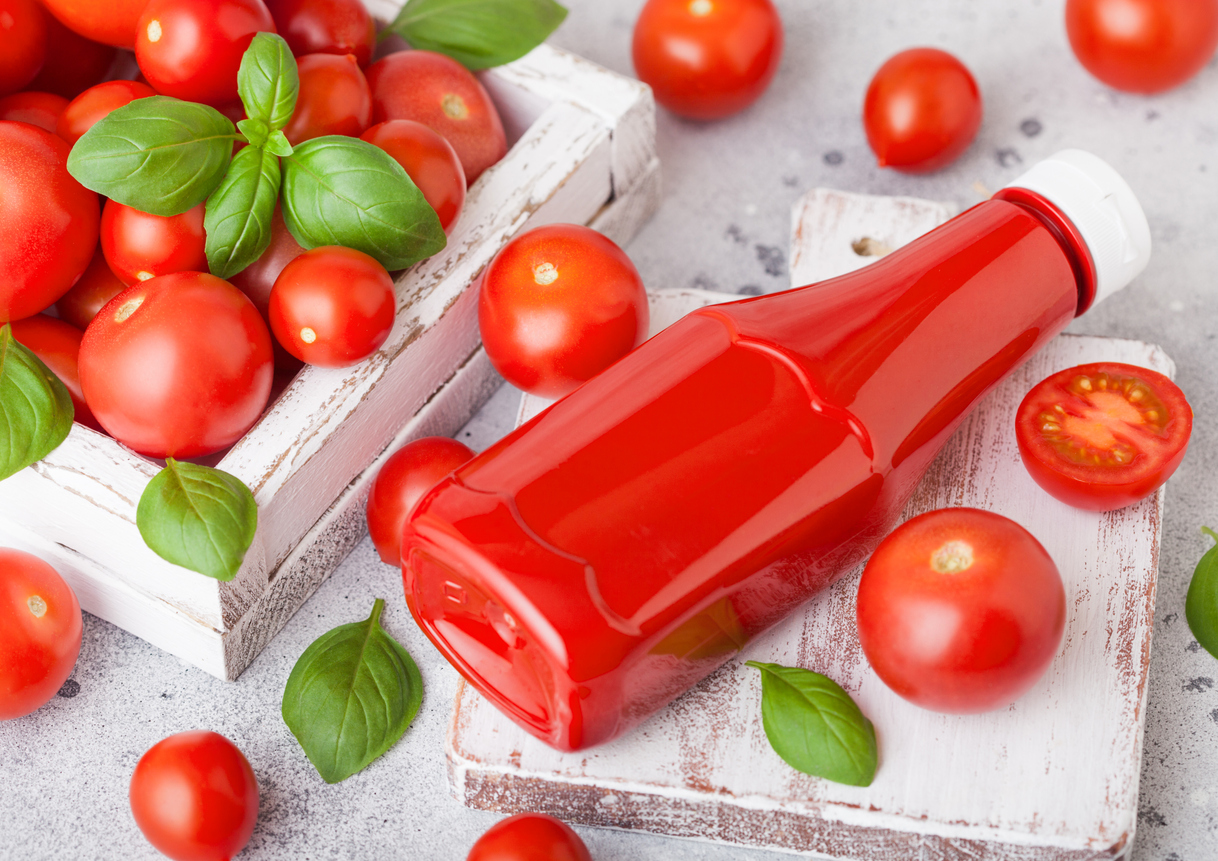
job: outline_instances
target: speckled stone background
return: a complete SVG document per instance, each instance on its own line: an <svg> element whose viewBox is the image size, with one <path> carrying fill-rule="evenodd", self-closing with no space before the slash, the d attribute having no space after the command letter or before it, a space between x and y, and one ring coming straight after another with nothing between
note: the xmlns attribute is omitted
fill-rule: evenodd
<svg viewBox="0 0 1218 861"><path fill-rule="evenodd" d="M665 198L659 213L627 249L651 288L691 286L745 294L784 289L790 205L812 186L976 203L1036 160L1066 146L1090 149L1111 162L1137 191L1150 220L1156 250L1149 267L1135 283L1074 323L1071 330L1158 342L1178 362L1178 380L1197 412L1192 448L1167 491L1135 861L1204 861L1218 857L1218 662L1196 645L1183 618L1183 602L1192 568L1209 544L1197 527L1218 524L1218 434L1214 427L1218 377L1218 61L1181 89L1150 99L1113 92L1086 75L1068 49L1058 0L920 0L916 2L777 0L786 26L787 52L771 91L748 111L720 123L693 124L659 111L658 146L665 174ZM29 717L0 724L0 859L152 859L160 856L140 836L126 804L128 779L141 753L168 733L208 727L237 740L261 781L262 813L245 859L418 859L459 861L496 816L463 809L446 792L442 745L457 676L418 633L404 605L398 573L379 561L366 539L236 683L222 683L94 617L86 616L84 645L73 678L50 704ZM388 598L384 624L418 659L427 688L421 714L402 740L384 758L340 785L326 786L308 763L278 715L282 687L295 660L311 641L334 626L366 617L375 597ZM937 175L914 178L875 167L858 118L870 74L892 53L917 44L946 48L970 66L984 94L986 116L979 138L962 159ZM642 0L567 0L572 14L552 40L616 71L630 75L629 34ZM759 861L789 856L621 832L580 829L597 861ZM460 435L471 446L482 449L509 429L519 396L505 386Z"/></svg>

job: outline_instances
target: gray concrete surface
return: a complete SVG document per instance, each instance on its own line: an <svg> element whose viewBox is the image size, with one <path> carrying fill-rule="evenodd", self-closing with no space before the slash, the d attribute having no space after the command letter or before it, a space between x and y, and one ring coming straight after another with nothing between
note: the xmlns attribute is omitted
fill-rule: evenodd
<svg viewBox="0 0 1218 861"><path fill-rule="evenodd" d="M1168 488L1152 660L1135 861L1202 861L1218 857L1218 663L1194 643L1183 618L1183 601L1193 567L1208 545L1198 526L1218 524L1216 405L1218 393L1218 61L1177 91L1151 98L1115 93L1088 76L1070 55L1062 24L1062 3L1039 0L924 0L920 2L777 0L786 25L787 53L773 88L753 108L723 122L695 125L660 111L658 139L667 192L660 212L628 248L650 288L694 286L731 292L766 292L785 287L789 208L805 189L819 185L872 193L913 195L970 204L1017 176L1030 162L1067 146L1091 149L1124 173L1146 207L1156 245L1152 263L1136 282L1072 325L1074 331L1156 341L1173 357L1197 418L1190 452ZM456 677L414 627L402 600L398 572L381 564L365 540L236 684L219 682L100 620L86 616L84 645L71 685L33 716L0 724L0 859L151 859L158 856L133 825L125 796L131 771L142 751L172 732L203 726L237 739L262 783L262 814L244 859L459 859L496 817L460 807L446 795L442 743ZM296 658L313 639L336 625L365 617L375 597L388 598L384 625L417 657L427 691L420 717L397 746L365 771L337 786L324 785L302 754L278 715L282 686ZM876 168L858 121L863 93L873 71L893 52L915 45L935 45L955 53L972 69L984 93L986 116L979 138L960 161L938 174L916 178ZM628 75L630 31L642 0L569 0L571 15L552 41ZM581 829L597 861L760 861L788 856L605 830ZM461 435L480 449L509 429L517 396L505 386Z"/></svg>

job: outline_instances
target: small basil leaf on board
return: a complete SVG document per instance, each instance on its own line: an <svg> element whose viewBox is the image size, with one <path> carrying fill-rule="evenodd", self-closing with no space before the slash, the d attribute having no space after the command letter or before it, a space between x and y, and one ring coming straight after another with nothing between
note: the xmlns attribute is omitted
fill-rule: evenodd
<svg viewBox="0 0 1218 861"><path fill-rule="evenodd" d="M326 783L337 783L358 772L387 751L403 734L419 710L422 698L422 676L408 652L382 629L379 623L385 600L377 598L368 619L335 628L314 641L299 658L286 683L282 704L282 718Z"/></svg>
<svg viewBox="0 0 1218 861"><path fill-rule="evenodd" d="M0 479L6 478L48 455L68 436L73 422L74 410L68 390L53 372L29 350L14 339L10 325L4 324L0 329Z"/></svg>
<svg viewBox="0 0 1218 861"><path fill-rule="evenodd" d="M218 277L227 279L241 271L261 256L270 244L272 219L281 184L280 162L277 156L258 147L247 146L236 154L223 181L207 200L204 224L206 236L205 249L210 272Z"/></svg>
<svg viewBox="0 0 1218 861"><path fill-rule="evenodd" d="M389 270L402 269L441 250L446 240L437 215L397 161L381 149L359 139L343 136L323 136L300 143L283 162L282 212L287 227L299 244L306 249L329 245L342 245L368 253Z"/></svg>
<svg viewBox="0 0 1218 861"><path fill-rule="evenodd" d="M878 761L878 751L874 727L846 692L837 684L823 675L802 668L789 668L774 664L748 661L747 665L762 671L762 714L765 733L773 749L786 762L798 771L848 785L867 786L873 781Z"/></svg>
<svg viewBox="0 0 1218 861"><path fill-rule="evenodd" d="M212 107L162 96L154 96L136 100L115 110L94 125L74 144L67 162L68 170L83 186L126 205L154 215L171 216L185 212L204 200L219 184L229 164L236 133L233 123Z"/></svg>
<svg viewBox="0 0 1218 861"><path fill-rule="evenodd" d="M1201 646L1218 658L1218 544L1214 545L1202 557L1196 567L1188 589L1185 607L1186 618L1191 632ZM1202 532L1218 541L1218 534L1208 527L1202 527Z"/></svg>
<svg viewBox="0 0 1218 861"><path fill-rule="evenodd" d="M249 489L235 476L217 469L167 458L165 467L146 486L137 506L137 526L147 546L165 560L221 581L229 581L234 578L253 539L257 524L257 505Z"/></svg>
<svg viewBox="0 0 1218 861"><path fill-rule="evenodd" d="M299 91L299 79L297 63L284 38L272 33L261 32L256 34L244 54L238 72L238 92L248 117L264 122L271 131L280 129L288 124L294 112Z"/></svg>
<svg viewBox="0 0 1218 861"><path fill-rule="evenodd" d="M568 10L552 0L408 0L388 29L401 36L414 48L446 54L473 71L504 64L520 58L543 42L565 19Z"/></svg>

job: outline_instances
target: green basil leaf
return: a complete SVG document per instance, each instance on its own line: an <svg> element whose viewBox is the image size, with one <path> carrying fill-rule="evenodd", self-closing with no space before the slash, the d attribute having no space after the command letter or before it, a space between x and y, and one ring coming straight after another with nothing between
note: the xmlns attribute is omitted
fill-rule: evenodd
<svg viewBox="0 0 1218 861"><path fill-rule="evenodd" d="M264 121L271 131L285 127L293 116L299 91L299 78L296 60L284 39L273 33L261 32L256 34L244 54L238 72L238 92L248 118Z"/></svg>
<svg viewBox="0 0 1218 861"><path fill-rule="evenodd" d="M398 162L381 149L359 139L343 136L323 136L300 143L284 161L282 210L286 225L301 246L307 249L328 245L343 245L370 254L388 270L402 269L443 249L446 240L437 215Z"/></svg>
<svg viewBox="0 0 1218 861"><path fill-rule="evenodd" d="M229 164L236 133L233 123L212 107L161 96L139 99L115 110L94 125L75 144L66 163L69 171L82 185L119 202L153 215L170 216L185 212L204 200L219 184Z"/></svg>
<svg viewBox="0 0 1218 861"><path fill-rule="evenodd" d="M276 130L268 136L265 145L266 149L276 155L282 157L291 156L294 150L292 146L284 134L281 130Z"/></svg>
<svg viewBox="0 0 1218 861"><path fill-rule="evenodd" d="M264 147L271 133L269 127L263 120L254 118L246 118L237 122L237 128L245 137L248 144L254 147Z"/></svg>
<svg viewBox="0 0 1218 861"><path fill-rule="evenodd" d="M11 327L6 322L0 329L0 479L6 478L48 455L69 435L75 411L68 390L53 372L32 352L13 338Z"/></svg>
<svg viewBox="0 0 1218 861"><path fill-rule="evenodd" d="M226 279L241 271L260 257L270 244L272 218L280 190L281 178L279 157L258 147L248 146L237 153L222 183L207 201L204 224L206 236L205 250L211 274Z"/></svg>
<svg viewBox="0 0 1218 861"><path fill-rule="evenodd" d="M762 714L765 733L773 749L786 762L798 771L848 785L869 786L877 769L878 751L874 727L846 692L837 684L823 675L802 668L787 668L774 664L748 661L747 665L762 671Z"/></svg>
<svg viewBox="0 0 1218 861"><path fill-rule="evenodd" d="M167 458L165 467L147 485L138 503L136 516L137 526L147 546L167 561L222 581L233 580L253 539L257 523L257 505L249 489L235 476L217 469Z"/></svg>
<svg viewBox="0 0 1218 861"><path fill-rule="evenodd" d="M1202 557L1196 567L1188 588L1185 607L1186 619L1191 632L1201 646L1218 658L1218 544L1214 545ZM1208 527L1202 527L1202 532L1218 541L1218 534Z"/></svg>
<svg viewBox="0 0 1218 861"><path fill-rule="evenodd" d="M377 598L368 620L336 627L313 642L298 659L286 683L282 704L282 718L326 783L337 783L358 772L387 751L403 734L418 712L422 698L422 676L408 652L380 627L379 620L385 600Z"/></svg>
<svg viewBox="0 0 1218 861"><path fill-rule="evenodd" d="M408 0L388 29L403 37L412 47L446 54L473 71L504 64L520 58L543 42L565 19L568 10L552 0Z"/></svg>

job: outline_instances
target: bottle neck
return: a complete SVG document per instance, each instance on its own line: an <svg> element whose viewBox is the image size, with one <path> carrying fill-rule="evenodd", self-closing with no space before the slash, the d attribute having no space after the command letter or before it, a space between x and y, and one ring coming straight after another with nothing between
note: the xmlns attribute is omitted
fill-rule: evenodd
<svg viewBox="0 0 1218 861"><path fill-rule="evenodd" d="M1080 316L1091 307L1095 300L1097 289L1097 272L1092 256L1081 234L1073 223L1050 200L1035 192L1021 187L1006 187L995 193L992 197L1015 204L1035 215L1055 238L1069 261L1078 287L1078 304L1075 316Z"/></svg>

